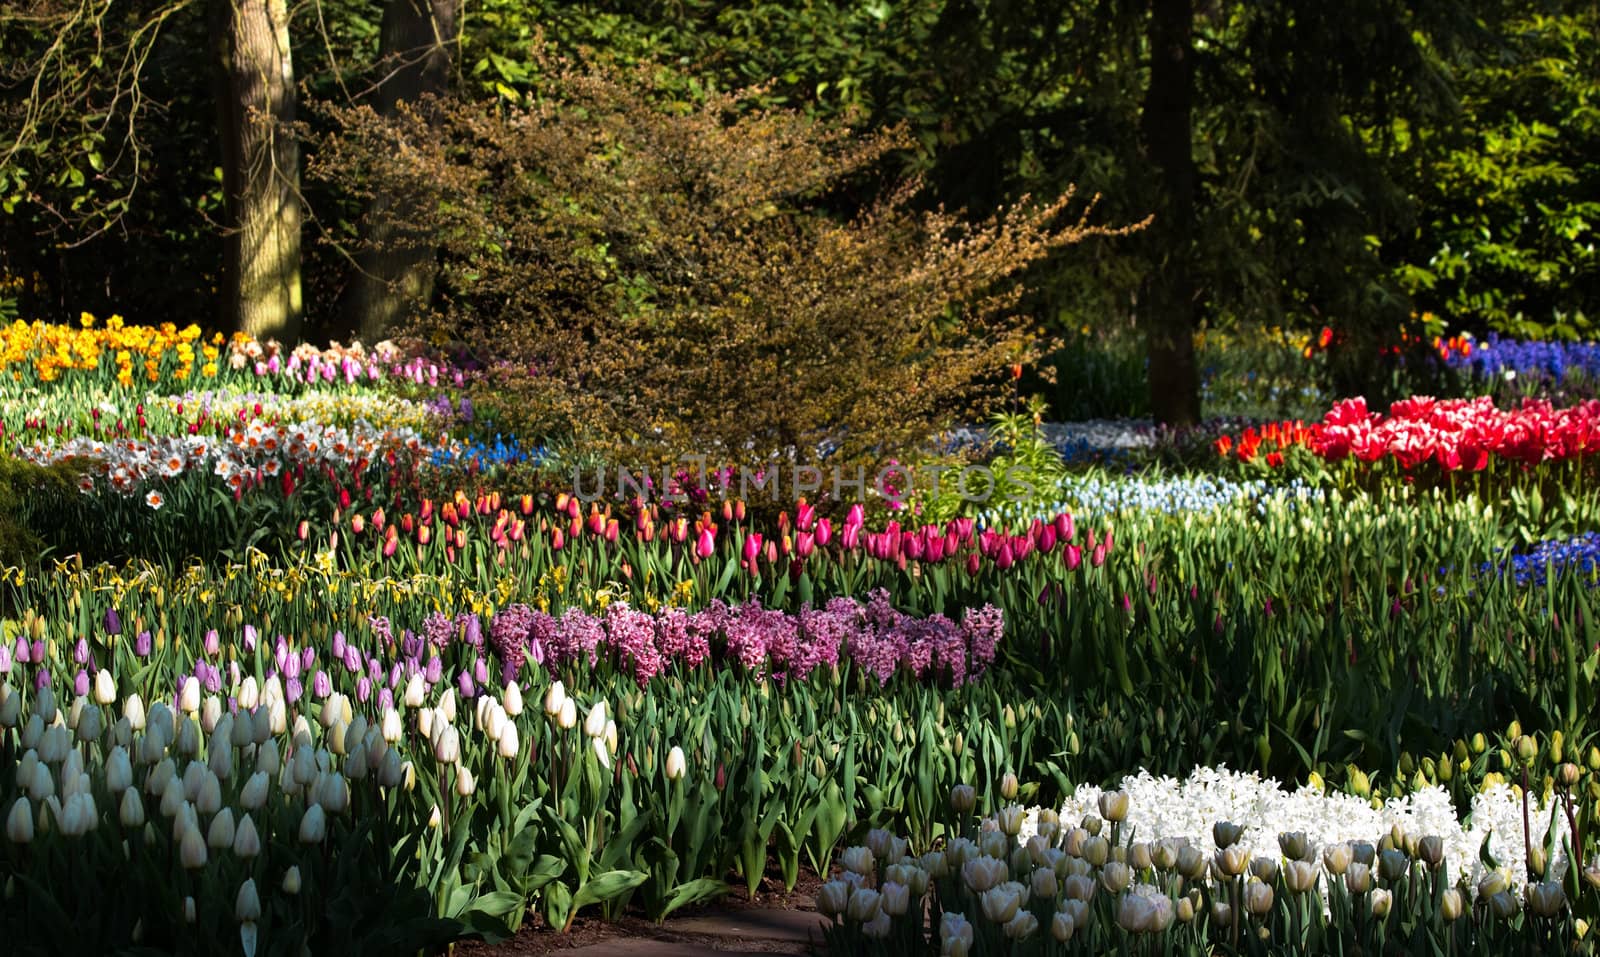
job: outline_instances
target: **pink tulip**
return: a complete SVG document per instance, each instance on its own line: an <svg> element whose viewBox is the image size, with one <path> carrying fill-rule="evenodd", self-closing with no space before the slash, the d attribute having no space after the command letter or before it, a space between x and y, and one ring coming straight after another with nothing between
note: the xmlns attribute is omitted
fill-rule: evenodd
<svg viewBox="0 0 1600 957"><path fill-rule="evenodd" d="M711 557L715 548L715 543L713 535L710 529L703 529L700 533L697 541L696 552L697 556L703 559Z"/></svg>
<svg viewBox="0 0 1600 957"><path fill-rule="evenodd" d="M831 540L832 532L832 527L831 520L825 518L818 521L815 535L817 547L826 547Z"/></svg>

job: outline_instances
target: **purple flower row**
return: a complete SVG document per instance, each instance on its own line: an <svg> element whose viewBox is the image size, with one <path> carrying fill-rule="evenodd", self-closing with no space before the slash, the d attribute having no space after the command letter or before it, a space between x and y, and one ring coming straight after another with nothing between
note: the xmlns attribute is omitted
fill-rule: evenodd
<svg viewBox="0 0 1600 957"><path fill-rule="evenodd" d="M606 658L627 669L641 686L676 663L693 669L712 659L736 664L753 675L782 681L807 679L819 669L831 669L850 659L874 676L882 686L900 670L920 680L944 681L959 686L979 676L993 662L1003 630L1003 616L994 606L966 610L959 624L941 614L919 619L894 610L884 589L871 593L865 603L846 597L834 598L821 608L804 608L796 615L762 607L757 601L731 607L718 600L697 613L674 608L653 615L613 602L599 617L571 608L559 618L517 604L500 611L490 625L488 642L508 673L514 674L527 661L554 667L583 660L593 666Z"/></svg>

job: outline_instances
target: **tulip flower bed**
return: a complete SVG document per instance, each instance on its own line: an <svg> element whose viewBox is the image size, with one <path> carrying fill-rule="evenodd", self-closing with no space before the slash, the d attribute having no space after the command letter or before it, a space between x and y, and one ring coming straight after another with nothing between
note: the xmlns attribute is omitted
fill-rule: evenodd
<svg viewBox="0 0 1600 957"><path fill-rule="evenodd" d="M0 883L8 889L0 929L27 947L96 952L137 945L195 953L423 949L466 936L504 938L532 913L559 930L580 910L662 916L741 887L752 893L771 865L791 885L873 831L870 867L858 849L843 856L881 905L833 884L840 952L1273 951L1431 946L1476 953L1570 941L1596 908L1583 891L1595 836L1600 627L1587 548L1600 515L1584 459L1600 406L1408 400L1379 417L1350 399L1317 426L1268 426L1226 450L1257 473L1074 474L1026 501L918 512L925 503L727 501L738 472L591 497L531 436L497 436L460 390L477 373L384 351L296 349L111 323L76 329L15 325L0 332L0 453L77 471L78 491L22 496L15 511L50 551L0 579ZM1217 857L1206 830L1217 818L1239 821L1235 858L1272 857L1250 883L1241 869L1191 877L1154 848ZM1343 870L1273 845L1278 831L1303 831L1321 848L1387 839L1412 862L1403 873L1354 847ZM1117 782L1136 806L1089 859L1071 827ZM917 851L924 875L884 869L892 829ZM1176 786L1197 767L1235 767L1308 784L1296 791L1212 771ZM926 892L952 918L948 947L912 900ZM968 847L998 862L967 883ZM1271 453L1312 469L1267 469ZM1014 800L1060 812L1014 813ZM988 831L966 812L997 815Z"/></svg>
<svg viewBox="0 0 1600 957"><path fill-rule="evenodd" d="M1341 954L1345 953L1524 954L1595 952L1587 918L1600 906L1600 863L1584 867L1560 855L1561 844L1533 844L1539 859L1531 869L1483 863L1523 842L1527 825L1515 820L1518 800L1500 791L1485 793L1465 830L1440 794L1423 794L1376 809L1306 787L1292 797L1258 780L1202 771L1184 787L1140 777L1125 791L1080 790L1061 812L1007 805L988 818L974 818L974 789L961 784L951 790L948 838L939 848L925 848L885 830L868 831L865 843L840 852L836 878L822 886L818 907L833 919L827 938L834 953L975 955L1151 953ZM1217 816L1241 810L1250 814L1242 824ZM1479 861L1472 846L1481 828L1485 834ZM1002 786L1002 798L1016 794L1015 778ZM1553 806L1538 811L1560 819Z"/></svg>
<svg viewBox="0 0 1600 957"><path fill-rule="evenodd" d="M1483 471L1495 463L1522 468L1573 462L1581 475L1585 457L1600 445L1600 401L1590 400L1562 409L1540 400L1526 400L1516 410L1499 410L1490 398L1436 400L1429 397L1415 397L1393 403L1387 416L1369 412L1364 399L1356 398L1337 402L1319 424L1276 423L1216 440L1217 454L1251 464L1259 459L1269 467L1282 466L1286 456L1301 446L1329 464L1350 460L1367 465L1389 461L1407 472L1429 463L1446 473Z"/></svg>

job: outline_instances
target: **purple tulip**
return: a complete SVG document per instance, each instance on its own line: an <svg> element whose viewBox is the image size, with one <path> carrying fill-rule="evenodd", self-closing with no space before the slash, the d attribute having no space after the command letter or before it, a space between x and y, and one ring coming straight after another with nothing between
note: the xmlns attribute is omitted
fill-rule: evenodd
<svg viewBox="0 0 1600 957"><path fill-rule="evenodd" d="M378 699L378 705L380 713L381 712L394 708L394 699L392 691L386 687L379 690ZM358 683L358 697L361 692L361 689Z"/></svg>
<svg viewBox="0 0 1600 957"><path fill-rule="evenodd" d="M205 634L203 646L206 655L211 656L218 654L220 647L220 637L217 629L210 629Z"/></svg>
<svg viewBox="0 0 1600 957"><path fill-rule="evenodd" d="M286 654L280 665L281 671L286 679L291 679L298 678L301 672L301 663L298 655L290 654Z"/></svg>
<svg viewBox="0 0 1600 957"><path fill-rule="evenodd" d="M289 677L285 683L285 696L287 704L294 704L303 696L304 692L303 684L298 677Z"/></svg>
<svg viewBox="0 0 1600 957"><path fill-rule="evenodd" d="M238 661L234 660L229 662L230 670L230 684L237 686L242 680L242 674L240 665Z"/></svg>
<svg viewBox="0 0 1600 957"><path fill-rule="evenodd" d="M487 663L484 658L479 657L474 660L473 675L478 684L483 684L487 683L488 675Z"/></svg>
<svg viewBox="0 0 1600 957"><path fill-rule="evenodd" d="M32 643L31 661L35 664L43 664L45 661L46 648L43 640L37 640Z"/></svg>
<svg viewBox="0 0 1600 957"><path fill-rule="evenodd" d="M361 672L362 668L362 660L360 650L353 645L350 645L345 648L341 657L346 668L351 674L357 674Z"/></svg>
<svg viewBox="0 0 1600 957"><path fill-rule="evenodd" d="M104 628L108 635L115 636L120 635L121 631L121 624L119 616L114 608L108 608L104 616L103 622Z"/></svg>
<svg viewBox="0 0 1600 957"><path fill-rule="evenodd" d="M273 650L273 659L280 670L284 670L286 660L289 655L289 649L287 641L283 635L278 635Z"/></svg>
<svg viewBox="0 0 1600 957"><path fill-rule="evenodd" d="M462 671L458 677L458 690L463 699L469 699L474 697L476 692L472 676L468 671ZM79 693L86 693L87 687L87 675L81 673L85 683L85 692Z"/></svg>
<svg viewBox="0 0 1600 957"><path fill-rule="evenodd" d="M357 681L357 697L359 702L363 703L367 702L371 694L372 688L372 682L364 676ZM383 694L389 694L388 689L383 689Z"/></svg>
<svg viewBox="0 0 1600 957"><path fill-rule="evenodd" d="M319 699L326 699L332 692L332 688L331 679L325 670L317 670L313 680L313 687L315 695Z"/></svg>
<svg viewBox="0 0 1600 957"><path fill-rule="evenodd" d="M465 616L466 620L464 640L474 648L481 648L483 644L483 636L481 622L478 615L469 613Z"/></svg>
<svg viewBox="0 0 1600 957"><path fill-rule="evenodd" d="M13 657L10 647L0 643L0 674L8 674L12 671L13 665Z"/></svg>
<svg viewBox="0 0 1600 957"><path fill-rule="evenodd" d="M424 640L420 637L407 630L404 634L401 646L403 657L416 658L421 657L424 647Z"/></svg>
<svg viewBox="0 0 1600 957"><path fill-rule="evenodd" d="M425 668L424 676L427 683L431 686L438 684L442 679L442 660L437 656L430 658Z"/></svg>
<svg viewBox="0 0 1600 957"><path fill-rule="evenodd" d="M153 641L150 632L146 630L138 633L135 638L134 644L135 654L141 658L149 657L153 647Z"/></svg>
<svg viewBox="0 0 1600 957"><path fill-rule="evenodd" d="M27 664L31 662L30 647L25 638L19 636L16 643L15 656L17 664Z"/></svg>
<svg viewBox="0 0 1600 957"><path fill-rule="evenodd" d="M315 665L316 658L314 648L307 647L303 649L300 657L301 663L301 671L306 672L311 671Z"/></svg>
<svg viewBox="0 0 1600 957"><path fill-rule="evenodd" d="M406 670L401 664L397 662L390 669L387 686L393 688L399 686L401 682L407 678Z"/></svg>
<svg viewBox="0 0 1600 957"><path fill-rule="evenodd" d="M74 691L77 696L86 696L90 692L91 683L89 675L86 670L80 669L76 676L74 683Z"/></svg>
<svg viewBox="0 0 1600 957"><path fill-rule="evenodd" d="M245 650L253 652L257 646L258 638L257 632L253 625L246 624L243 630L243 643Z"/></svg>
<svg viewBox="0 0 1600 957"><path fill-rule="evenodd" d="M367 670L369 678L375 683L382 681L383 669L383 665L377 658L369 658L367 664Z"/></svg>
<svg viewBox="0 0 1600 957"><path fill-rule="evenodd" d="M51 685L50 671L46 668L40 668L35 675L35 689L39 690Z"/></svg>
<svg viewBox="0 0 1600 957"><path fill-rule="evenodd" d="M335 632L332 641L332 655L334 659L344 659L347 648L347 642L342 630Z"/></svg>
<svg viewBox="0 0 1600 957"><path fill-rule="evenodd" d="M202 683L208 692L215 693L221 691L222 681L221 669L217 666L202 662L197 664L197 673L203 675ZM201 669L200 665L204 665L204 670Z"/></svg>
<svg viewBox="0 0 1600 957"><path fill-rule="evenodd" d="M89 646L85 638L79 638L74 645L74 658L75 662L81 665L87 663L89 658Z"/></svg>

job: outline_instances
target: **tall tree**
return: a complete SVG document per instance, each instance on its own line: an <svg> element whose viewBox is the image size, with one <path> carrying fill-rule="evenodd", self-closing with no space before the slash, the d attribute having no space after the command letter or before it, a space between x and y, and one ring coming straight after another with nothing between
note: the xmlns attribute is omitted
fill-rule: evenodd
<svg viewBox="0 0 1600 957"><path fill-rule="evenodd" d="M1151 412L1159 422L1175 425L1193 425L1200 417L1199 384L1193 340L1198 327L1200 290L1196 288L1193 272L1193 250L1196 238L1195 195L1198 176L1193 154L1194 58L1194 12L1192 0L1152 0L1148 22L1149 78L1141 116L1142 148L1154 174L1157 217L1147 241L1151 254L1138 310L1146 329Z"/></svg>
<svg viewBox="0 0 1600 957"><path fill-rule="evenodd" d="M221 144L225 220L221 307L224 325L260 337L270 337L292 342L298 339L302 318L300 160L299 142L291 127L296 118L296 92L289 31L289 14L285 0L211 0L211 30L217 69L218 130Z"/></svg>
<svg viewBox="0 0 1600 957"><path fill-rule="evenodd" d="M411 197L381 190L371 199L361 225L362 236L353 277L344 295L341 311L343 328L368 342L380 341L405 318L407 309L430 298L435 278L435 240L411 226L419 220ZM401 108L436 109L431 100L449 90L459 13L459 0L387 0L381 27L376 108L381 115L392 117Z"/></svg>

